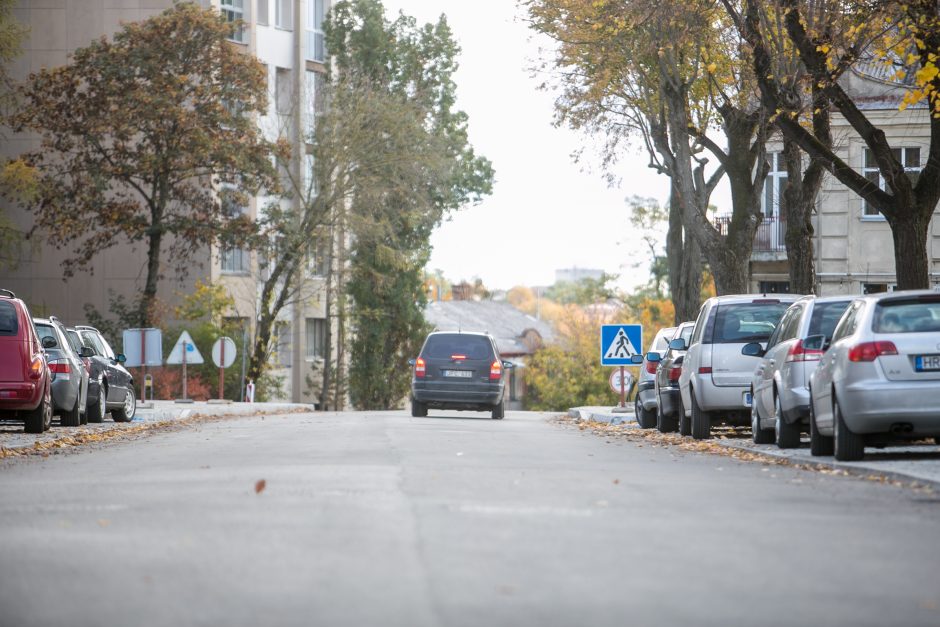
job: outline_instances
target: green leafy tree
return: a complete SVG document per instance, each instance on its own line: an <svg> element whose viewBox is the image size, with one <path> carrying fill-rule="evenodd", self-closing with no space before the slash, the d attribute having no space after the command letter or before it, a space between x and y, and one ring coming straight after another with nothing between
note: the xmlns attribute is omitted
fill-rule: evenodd
<svg viewBox="0 0 940 627"><path fill-rule="evenodd" d="M5 117L15 101L15 95L8 67L11 61L20 54L22 42L28 30L13 18L12 9L15 4L14 0L0 0L0 115ZM0 208L0 268L16 266L19 258L19 251L22 240L21 234ZM29 195L32 186L30 173L17 164L3 163L0 169L0 193L9 195L16 194Z"/></svg>
<svg viewBox="0 0 940 627"><path fill-rule="evenodd" d="M616 290L608 284L615 280L617 276L604 273L599 279L583 278L577 281L559 281L545 290L544 297L560 304L567 304L588 305L605 302L617 296Z"/></svg>
<svg viewBox="0 0 940 627"><path fill-rule="evenodd" d="M492 189L492 167L486 159L476 155L467 138L467 115L456 108L454 76L459 50L444 16L436 23L419 26L414 19L403 14L390 23L379 0L347 0L335 4L324 27L327 45L333 56L331 79L334 83L373 90L389 98L389 110L397 112L395 126L379 126L373 136L373 152L391 157L374 170L366 169L354 173L352 197L344 221L352 235L347 290L350 300L353 339L350 348L349 392L355 406L367 409L396 407L407 394L409 371L403 364L415 354L426 332L423 311L427 298L423 274L430 252L430 234L446 213L478 200Z"/></svg>
<svg viewBox="0 0 940 627"><path fill-rule="evenodd" d="M180 3L156 17L125 25L110 41L103 38L75 51L70 64L34 73L22 90L22 105L13 119L14 131L34 131L41 137L40 147L20 158L38 171L39 183L37 197L24 199L24 204L35 213L36 226L56 248L67 248L72 253L65 266L66 277L79 267L86 267L99 252L120 242L143 243L147 249L147 269L138 309L138 325L149 326L167 253L177 274L185 274L194 253L214 242L227 247L251 237L256 227L249 217L231 215L230 203L244 204L246 194L277 187L271 157L278 147L264 141L253 117L266 111L267 98L264 68L256 58L242 53L227 42L235 27L214 10L204 10L192 3ZM227 197L217 191L229 184L236 189Z"/></svg>

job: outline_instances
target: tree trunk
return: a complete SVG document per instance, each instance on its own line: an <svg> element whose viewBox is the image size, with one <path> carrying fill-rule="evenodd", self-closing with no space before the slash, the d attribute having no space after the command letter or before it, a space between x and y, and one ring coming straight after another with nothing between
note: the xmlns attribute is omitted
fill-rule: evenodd
<svg viewBox="0 0 940 627"><path fill-rule="evenodd" d="M334 294L333 280L334 258L334 235L331 227L329 231L329 245L326 277L325 312L325 334L324 363L320 399L320 411L329 411L330 405L330 392L332 384L332 361L333 357L332 322L332 313Z"/></svg>
<svg viewBox="0 0 940 627"><path fill-rule="evenodd" d="M162 238L162 232L156 228L152 228L149 237L147 271L147 276L145 285L139 305L139 324L141 328L148 328L152 326L160 271L160 262Z"/></svg>
<svg viewBox="0 0 940 627"><path fill-rule="evenodd" d="M813 294L816 290L816 282L813 239L812 213L819 185L812 186L815 181L803 179L801 151L794 141L784 138L784 155L788 176L788 183L784 193L784 201L780 217L786 221L785 243L789 265L790 293L801 294ZM813 178L821 181L821 176Z"/></svg>
<svg viewBox="0 0 940 627"><path fill-rule="evenodd" d="M897 290L922 289L930 289L929 275L930 259L927 253L927 242L929 219L922 220L914 214L916 210L912 209L901 213L907 214L902 218L889 219L894 243Z"/></svg>
<svg viewBox="0 0 940 627"><path fill-rule="evenodd" d="M668 279L671 299L674 306L676 324L696 318L701 303L702 263L701 249L695 238L684 235L681 196L671 187L669 211L669 220L666 247L669 275Z"/></svg>
<svg viewBox="0 0 940 627"><path fill-rule="evenodd" d="M715 281L716 295L748 294L749 290L749 256L745 258L743 263L735 252L727 248L723 250L713 250L705 252Z"/></svg>

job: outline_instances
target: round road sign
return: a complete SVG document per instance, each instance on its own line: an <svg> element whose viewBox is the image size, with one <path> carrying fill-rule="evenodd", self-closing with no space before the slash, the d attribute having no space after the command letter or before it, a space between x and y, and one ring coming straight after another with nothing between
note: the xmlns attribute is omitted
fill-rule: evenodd
<svg viewBox="0 0 940 627"><path fill-rule="evenodd" d="M213 344L212 351L212 360L217 367L228 368L234 363L236 355L236 345L232 339L228 337L221 337ZM223 359L222 350L224 344L224 361Z"/></svg>
<svg viewBox="0 0 940 627"><path fill-rule="evenodd" d="M623 379L621 379L621 368L616 368L611 371L609 379L609 384L612 391L617 394L621 394L621 391L628 392L633 382L633 376L629 371L623 370Z"/></svg>

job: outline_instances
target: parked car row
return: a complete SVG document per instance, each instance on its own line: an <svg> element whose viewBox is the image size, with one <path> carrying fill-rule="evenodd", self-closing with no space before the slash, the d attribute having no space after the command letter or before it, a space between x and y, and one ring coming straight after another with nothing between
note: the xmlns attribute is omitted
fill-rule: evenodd
<svg viewBox="0 0 940 627"><path fill-rule="evenodd" d="M640 426L700 438L709 438L713 425L750 426L754 443L775 443L781 448L799 447L802 433L808 433L812 455L834 455L840 462L862 459L866 446L883 447L892 442L933 438L940 444L940 293L929 291L906 291L856 297L823 297L788 295L724 296L707 299L696 320L662 331L670 337L663 351L658 334L650 352L642 357L641 377L652 372L652 393L637 399L637 420ZM640 411L655 412L655 422Z"/></svg>
<svg viewBox="0 0 940 627"><path fill-rule="evenodd" d="M8 290L0 290L0 418L8 420L22 420L27 433L41 433L51 427L53 415L58 415L62 426L77 426L91 422L101 422L109 412L115 422L132 421L137 411L133 377L123 366L124 354L116 354L98 330L90 326L66 327L57 317L33 318L24 302Z"/></svg>

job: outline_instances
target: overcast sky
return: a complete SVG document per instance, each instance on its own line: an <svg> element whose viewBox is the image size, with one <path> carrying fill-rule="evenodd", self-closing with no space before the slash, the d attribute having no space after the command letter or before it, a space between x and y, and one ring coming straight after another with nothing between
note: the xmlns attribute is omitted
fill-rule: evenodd
<svg viewBox="0 0 940 627"><path fill-rule="evenodd" d="M470 138L477 152L493 161L496 180L493 194L478 205L464 208L438 229L431 240L434 247L429 270L440 269L450 281L480 277L490 289L552 284L556 269L571 267L598 268L621 276L620 285L628 288L647 281L646 247L631 228L625 198L633 194L665 201L668 196L668 180L647 167L648 159L637 149L623 156L618 174L623 180L620 188L609 188L594 156L577 164L570 155L591 141L581 133L552 126L554 95L537 90L538 79L531 77L530 69L545 40L533 34L522 20L522 11L513 0L384 0L390 20L401 10L423 22L435 21L444 12L462 49L456 76L459 107L469 114Z"/></svg>

